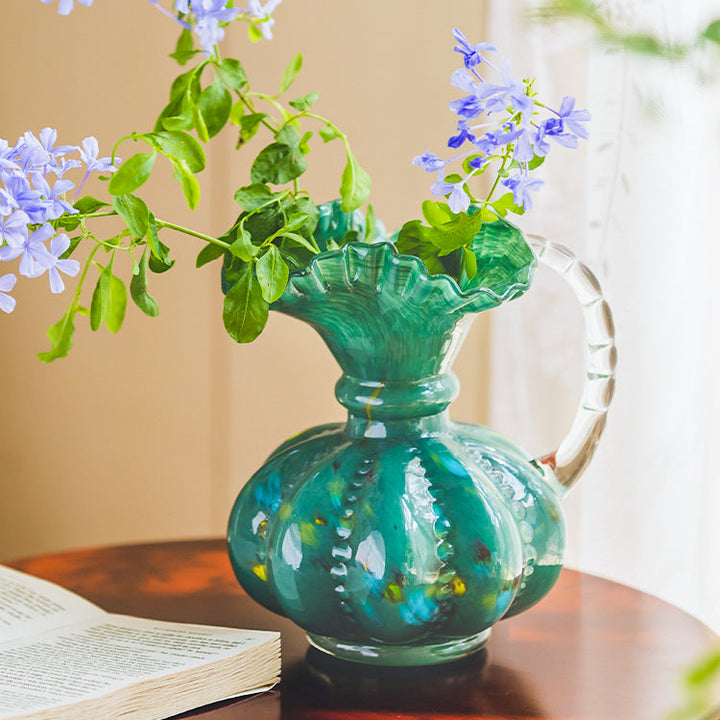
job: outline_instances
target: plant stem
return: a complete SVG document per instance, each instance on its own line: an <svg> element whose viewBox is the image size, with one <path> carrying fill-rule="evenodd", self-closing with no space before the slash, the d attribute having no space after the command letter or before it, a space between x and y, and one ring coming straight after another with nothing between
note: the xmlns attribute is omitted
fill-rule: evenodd
<svg viewBox="0 0 720 720"><path fill-rule="evenodd" d="M90 253L85 264L72 300L71 307L76 308L79 304L79 300L82 288L89 269L95 255L102 245L99 242Z"/></svg>
<svg viewBox="0 0 720 720"><path fill-rule="evenodd" d="M192 236L226 249L230 249L230 244L218 239L188 228L156 218L156 222L158 229L162 228L166 228Z"/></svg>

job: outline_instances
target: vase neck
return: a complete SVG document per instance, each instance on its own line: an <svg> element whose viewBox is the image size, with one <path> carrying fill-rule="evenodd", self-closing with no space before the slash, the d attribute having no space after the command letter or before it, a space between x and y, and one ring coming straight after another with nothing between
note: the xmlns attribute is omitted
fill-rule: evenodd
<svg viewBox="0 0 720 720"><path fill-rule="evenodd" d="M457 396L459 391L459 381L453 372L448 372L411 380L367 380L344 374L336 384L335 393L337 399L349 412L351 420L356 419L361 423L404 421L410 421L442 413Z"/></svg>

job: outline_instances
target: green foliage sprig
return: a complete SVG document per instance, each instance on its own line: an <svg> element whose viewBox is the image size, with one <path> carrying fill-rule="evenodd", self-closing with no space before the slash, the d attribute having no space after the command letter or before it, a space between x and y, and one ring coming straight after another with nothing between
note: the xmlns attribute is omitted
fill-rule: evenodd
<svg viewBox="0 0 720 720"><path fill-rule="evenodd" d="M141 143L147 147L124 161L108 183L111 203L87 195L74 204L78 214L64 215L53 223L57 230L78 231L64 257L69 257L83 240L96 243L82 269L76 290L61 320L48 330L52 348L38 356L46 362L66 356L71 347L76 315L88 315L92 331L104 325L113 334L123 325L127 303L127 287L115 271L117 257L127 254L132 263L131 300L146 316L157 317L158 305L148 292L148 272L165 273L175 262L160 235L170 229L205 241L196 261L197 268L221 258L232 283L224 301L223 320L229 335L239 342L250 342L266 325L269 305L283 293L291 269L302 267L321 250L312 236L319 220L316 204L299 181L308 168L307 156L316 133L324 144L338 139L344 147L345 163L340 179L339 192L344 212L352 212L368 201L371 180L354 157L347 136L331 121L311 111L319 93L310 93L282 102L302 69L303 55L298 53L286 67L275 94L254 91L239 59L221 57L218 49L207 58L194 47L192 32L184 29L171 56L182 66L191 65L172 82L167 104L160 113L152 131L127 135L115 144L112 161L127 143ZM269 138L251 164L250 183L233 193L240 210L236 222L219 239L155 216L137 192L149 179L160 155L169 162L189 208L195 210L201 198L197 175L205 169L206 158L203 146L229 125L237 127L239 149L262 132ZM121 217L126 227L113 237L100 239L89 223L112 216ZM80 303L82 290L92 268L98 272L89 309ZM105 263L98 260L99 249L109 256Z"/></svg>
<svg viewBox="0 0 720 720"><path fill-rule="evenodd" d="M603 44L620 48L633 53L674 61L686 60L699 50L709 47L720 51L720 18L715 19L697 31L694 37L683 43L667 41L655 35L632 28L623 28L612 22L609 13L592 0L547 0L529 14L532 19L548 22L564 19L572 19L584 21L594 31L597 38Z"/></svg>

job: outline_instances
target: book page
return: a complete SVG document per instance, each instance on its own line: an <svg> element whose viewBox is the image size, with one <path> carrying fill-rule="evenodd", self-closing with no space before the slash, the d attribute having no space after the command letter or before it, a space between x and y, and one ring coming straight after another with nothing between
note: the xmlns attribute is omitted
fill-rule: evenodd
<svg viewBox="0 0 720 720"><path fill-rule="evenodd" d="M81 597L50 582L42 580L4 566L0 566L0 644L88 618L106 615L104 611Z"/></svg>
<svg viewBox="0 0 720 720"><path fill-rule="evenodd" d="M166 675L235 655L276 637L277 633L162 622L119 615L106 614L100 618L50 631L38 637L10 642L0 646L0 720L22 713L74 703L89 698L105 695L132 683ZM238 688L238 695L248 688Z"/></svg>

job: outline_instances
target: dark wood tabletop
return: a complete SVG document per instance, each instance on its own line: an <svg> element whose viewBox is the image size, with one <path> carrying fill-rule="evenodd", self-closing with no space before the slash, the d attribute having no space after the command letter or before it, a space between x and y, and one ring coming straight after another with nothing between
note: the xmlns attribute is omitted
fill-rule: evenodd
<svg viewBox="0 0 720 720"><path fill-rule="evenodd" d="M550 595L530 611L496 625L486 649L469 659L442 666L412 669L370 668L335 660L308 648L303 632L289 621L266 611L245 595L234 579L222 539L122 546L73 551L22 560L7 564L70 588L109 611L167 620L277 630L282 633L283 669L281 685L265 694L220 704L181 716L214 720L455 720L477 718L500 720L662 720L681 698L680 681L683 670L720 641L700 622L680 610L645 593L590 575L565 569Z"/></svg>

